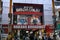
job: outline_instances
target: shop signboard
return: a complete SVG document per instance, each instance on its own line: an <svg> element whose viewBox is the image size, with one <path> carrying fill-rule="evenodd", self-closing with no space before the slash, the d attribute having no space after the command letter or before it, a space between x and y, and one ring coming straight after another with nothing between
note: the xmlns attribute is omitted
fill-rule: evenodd
<svg viewBox="0 0 60 40"><path fill-rule="evenodd" d="M22 3L13 3L13 24L16 25L14 24L19 25L21 26L14 26L14 28L45 28L40 26L43 22L43 4L34 4ZM24 27L24 25L25 25L25 26ZM31 27L31 25L32 25L32 26ZM37 27L37 25L38 25L38 26Z"/></svg>
<svg viewBox="0 0 60 40"><path fill-rule="evenodd" d="M37 25L14 25L14 27L12 28L17 29L40 29L43 28L41 29L45 28L45 26Z"/></svg>
<svg viewBox="0 0 60 40"><path fill-rule="evenodd" d="M13 13L18 15L19 14L31 14L29 15L34 14L38 14L42 15L43 11L43 5L41 4L34 4L22 3L13 3Z"/></svg>
<svg viewBox="0 0 60 40"><path fill-rule="evenodd" d="M27 28L27 26L25 25L14 25L14 27L12 28L18 29L23 28Z"/></svg>

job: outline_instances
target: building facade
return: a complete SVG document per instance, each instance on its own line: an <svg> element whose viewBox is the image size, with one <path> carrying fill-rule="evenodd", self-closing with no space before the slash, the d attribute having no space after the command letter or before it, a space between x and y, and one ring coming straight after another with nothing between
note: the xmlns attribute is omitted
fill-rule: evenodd
<svg viewBox="0 0 60 40"><path fill-rule="evenodd" d="M17 30L17 33L19 36L20 32L21 32L21 34L23 34L22 36L25 35L25 33L33 33L32 31L34 31L35 33L34 35L39 32L40 33L42 31L43 32L45 27L44 25L51 25L52 24L53 25L53 18L52 18L53 12L52 12L52 0L12 0L12 14L13 14L13 18L12 18L13 20L12 20L12 23L13 25L12 26L13 28L12 28L12 32L14 30L15 31ZM8 17L9 9L10 8L9 5L10 3L9 3L10 1L9 0L2 0L3 1L3 12L2 12L2 28L3 28L3 33L8 33L8 29L11 29L9 27L11 27L11 26L9 26L9 17ZM38 22L35 21L33 22L33 21L29 21L35 18L35 19L39 19ZM49 27L47 26L48 27L48 29L46 29L47 31L48 29L50 30ZM38 25L35 25L37 23ZM34 25L31 25L31 24L34 24ZM26 32L24 30L26 30ZM21 32L22 30L23 32ZM20 12L23 11L23 12ZM35 9L33 10L33 9ZM26 21L26 20L28 20ZM27 24L29 24L27 25ZM27 28L25 29L25 28ZM17 6L16 6L17 5ZM20 5L20 6L19 6ZM24 15L25 14L25 15ZM36 18L35 17L36 17ZM25 24L26 24L26 25ZM44 26L44 27L43 27ZM37 30L36 29L37 29ZM9 30L10 31L10 30ZM36 31L35 31L36 30ZM25 33L24 32L25 32Z"/></svg>
<svg viewBox="0 0 60 40"><path fill-rule="evenodd" d="M43 4L43 8L44 12L43 11L44 15L44 22L45 26L47 24L53 24L53 21L52 17L53 13L52 12L52 0L48 0L44 1L42 0L28 0L30 1L26 0L21 1L23 0L13 0L13 3L25 3L38 4ZM9 7L9 2L10 1L6 0L7 1L3 0L3 9L2 20L2 24L8 24L9 23L8 19ZM12 3L12 5L13 5L13 4ZM12 11L12 13L13 13L13 12ZM3 18L3 16L4 16L4 17ZM6 19L5 20L5 18L6 18Z"/></svg>

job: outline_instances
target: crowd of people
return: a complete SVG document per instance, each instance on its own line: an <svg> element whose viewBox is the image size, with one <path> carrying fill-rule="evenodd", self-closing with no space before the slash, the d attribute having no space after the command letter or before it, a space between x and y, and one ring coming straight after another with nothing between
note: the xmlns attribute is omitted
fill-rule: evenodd
<svg viewBox="0 0 60 40"><path fill-rule="evenodd" d="M38 32L38 34L34 33L29 34L31 33L23 33L25 34L21 33L20 32L20 36L17 35L17 33L11 33L11 31L8 35L7 40L60 40L59 35L54 35L52 36L45 33L44 35L40 35Z"/></svg>

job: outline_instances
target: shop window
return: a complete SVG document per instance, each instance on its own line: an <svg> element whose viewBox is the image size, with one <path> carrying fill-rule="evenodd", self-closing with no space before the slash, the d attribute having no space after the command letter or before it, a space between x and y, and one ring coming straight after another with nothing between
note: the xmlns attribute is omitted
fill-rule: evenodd
<svg viewBox="0 0 60 40"><path fill-rule="evenodd" d="M44 21L42 21L42 16L38 15L16 15L18 16L14 16L13 21L14 24L30 24L28 25L32 24L36 25L34 24L40 24Z"/></svg>

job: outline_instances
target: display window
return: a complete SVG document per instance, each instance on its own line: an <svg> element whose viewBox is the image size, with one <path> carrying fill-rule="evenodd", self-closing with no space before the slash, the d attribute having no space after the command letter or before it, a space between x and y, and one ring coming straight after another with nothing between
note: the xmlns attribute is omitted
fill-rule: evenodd
<svg viewBox="0 0 60 40"><path fill-rule="evenodd" d="M40 16L36 15L18 15L17 18L17 24L30 24L28 25L33 24L40 24Z"/></svg>

